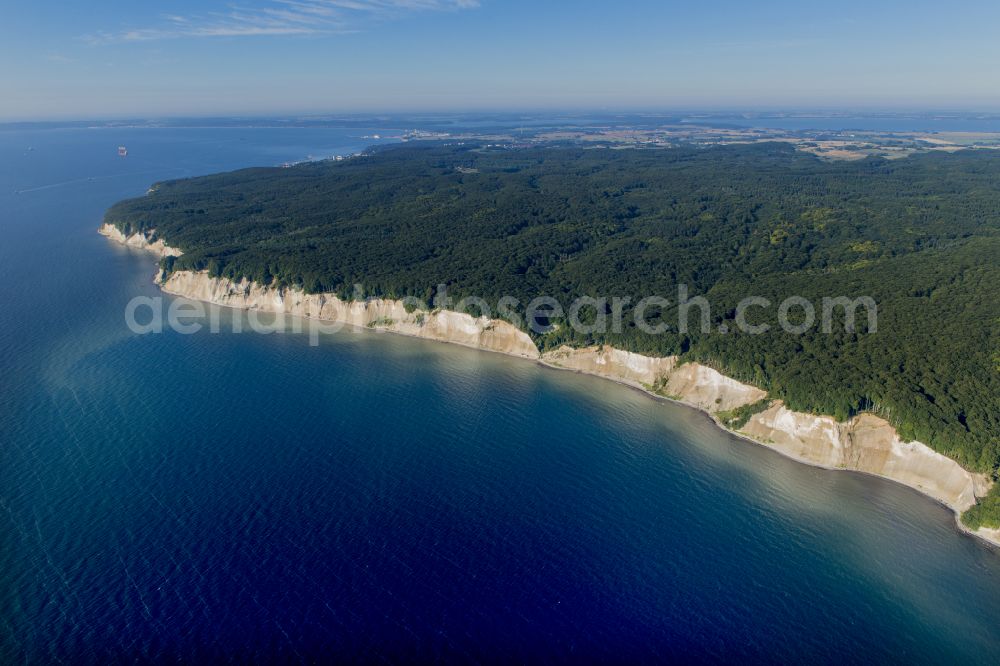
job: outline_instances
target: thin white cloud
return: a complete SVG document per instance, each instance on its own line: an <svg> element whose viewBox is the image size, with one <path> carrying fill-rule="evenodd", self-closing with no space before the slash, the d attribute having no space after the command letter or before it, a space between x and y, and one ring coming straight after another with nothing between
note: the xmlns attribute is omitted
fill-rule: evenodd
<svg viewBox="0 0 1000 666"><path fill-rule="evenodd" d="M267 4L251 6L231 5L224 11L192 15L164 15L159 25L111 32L105 31L83 36L84 40L94 44L118 42L134 42L181 38L340 34L354 32L366 22L398 18L410 13L432 11L447 11L476 8L480 0L270 0Z"/></svg>

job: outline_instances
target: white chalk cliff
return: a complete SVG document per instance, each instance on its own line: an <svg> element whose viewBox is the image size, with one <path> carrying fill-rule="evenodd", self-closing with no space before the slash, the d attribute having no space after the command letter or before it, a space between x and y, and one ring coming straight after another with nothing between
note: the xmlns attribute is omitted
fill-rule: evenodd
<svg viewBox="0 0 1000 666"><path fill-rule="evenodd" d="M542 354L527 334L506 321L444 310L408 312L402 301L382 299L346 302L331 294L307 294L298 289L264 286L244 279L238 282L209 276L207 272L176 271L157 279L164 292L229 307L285 314L357 326L382 329L410 336L449 342L541 361L548 365L601 376L688 404L713 414L762 401L768 395L762 389L741 383L699 363L680 363L677 357L650 357L605 346L596 346L578 349L565 346ZM911 487L947 505L959 516L989 490L990 482L984 475L973 473L919 442L902 442L890 423L872 414L862 414L843 424L830 417L794 412L777 400L751 418L736 432L802 462L832 469L854 470L887 478ZM120 243L154 252L160 256L178 256L182 253L156 238L154 232L126 237L116 227L105 224L99 232ZM1000 546L1000 530L983 528L971 533Z"/></svg>
<svg viewBox="0 0 1000 666"><path fill-rule="evenodd" d="M104 224L99 229L99 233L126 246L149 251L161 256L179 256L183 253L179 249L170 247L161 239L156 239L155 231L145 232L138 232L130 236L126 237L124 233L112 224Z"/></svg>
<svg viewBox="0 0 1000 666"><path fill-rule="evenodd" d="M345 302L332 294L307 294L297 289L276 289L244 280L236 282L223 278L212 278L205 272L175 271L160 282L162 289L168 293L225 306L274 313L280 313L361 327L379 328L416 337L443 341L530 358L538 358L538 350L528 335L508 322L443 310L429 312L416 310L409 312L402 301L381 299Z"/></svg>
<svg viewBox="0 0 1000 666"><path fill-rule="evenodd" d="M987 491L989 485L985 475L971 473L949 458L934 451L920 442L902 442L890 423L872 414L861 414L842 424L830 417L800 413L789 410L779 401L775 401L769 408L751 417L739 431L797 460L833 469L849 469L883 476L917 489L961 513L974 505L977 497Z"/></svg>

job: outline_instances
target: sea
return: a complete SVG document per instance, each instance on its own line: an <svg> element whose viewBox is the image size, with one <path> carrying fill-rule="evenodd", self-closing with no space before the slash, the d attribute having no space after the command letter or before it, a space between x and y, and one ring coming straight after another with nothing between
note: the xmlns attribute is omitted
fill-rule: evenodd
<svg viewBox="0 0 1000 666"><path fill-rule="evenodd" d="M717 429L706 415L611 382L505 356L366 330L345 329L322 337L318 346L292 328L267 335L232 331L240 311L224 311L221 331L136 333L126 325L125 308L136 295L171 302L152 283L155 262L148 254L113 244L96 233L105 210L118 199L142 195L154 181L355 152L395 129L316 127L45 127L0 130L0 664L399 662L777 661L819 663L1000 663L1000 551L958 531L951 511L913 490L872 476L810 468Z"/></svg>

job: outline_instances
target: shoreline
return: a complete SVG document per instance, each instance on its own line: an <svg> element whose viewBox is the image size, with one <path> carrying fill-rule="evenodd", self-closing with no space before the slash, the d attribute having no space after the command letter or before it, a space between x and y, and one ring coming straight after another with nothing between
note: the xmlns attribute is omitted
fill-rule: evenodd
<svg viewBox="0 0 1000 666"><path fill-rule="evenodd" d="M577 370L553 364L538 358L537 363L546 368L607 380L632 390L637 391L654 400L681 406L694 411L711 420L714 425L728 435L740 440L762 447L796 463L827 471L852 473L891 482L914 491L924 498L930 500L952 512L957 528L961 534L975 538L1000 552L1000 529L992 530L996 535L980 534L961 523L961 513L948 503L913 486L874 472L820 464L806 459L794 456L773 447L745 433L729 428L713 413L681 399L674 398L653 392L642 386L631 382L581 370Z"/></svg>
<svg viewBox="0 0 1000 666"><path fill-rule="evenodd" d="M918 442L901 442L890 424L877 416L862 414L842 423L827 417L791 412L775 399L737 430L724 425L717 413L762 401L767 393L696 363L681 363L677 357L647 357L605 346L578 349L565 347L542 353L526 333L501 320L475 319L468 314L446 311L406 313L401 302L379 299L346 303L329 294L308 295L291 289L276 290L244 280L239 283L183 270L166 277L158 273L154 281L164 293L235 309L277 312L310 319L341 322L353 327L454 344L531 360L547 368L572 371L609 380L640 391L650 397L704 412L723 432L774 451L794 461L830 471L854 471L907 486L952 510L958 531L1000 550L1000 529L971 530L961 522L961 514L990 488L985 475L972 473ZM154 232L127 237L111 224L103 224L98 232L120 244L162 256L179 256L181 252L156 238Z"/></svg>

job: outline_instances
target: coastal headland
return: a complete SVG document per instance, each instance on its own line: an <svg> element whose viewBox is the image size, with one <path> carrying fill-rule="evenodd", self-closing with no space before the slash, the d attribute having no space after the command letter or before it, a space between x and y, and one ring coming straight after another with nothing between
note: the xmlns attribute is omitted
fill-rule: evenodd
<svg viewBox="0 0 1000 666"><path fill-rule="evenodd" d="M508 322L446 310L425 311L408 309L403 301L384 299L345 301L330 293L309 294L297 289L268 287L245 279L238 282L209 275L207 271L173 271L169 275L158 271L156 281L165 293L222 306L322 320L444 342L535 360L547 366L594 375L640 389L657 398L672 400L708 413L718 426L742 438L761 444L797 461L827 469L856 471L885 478L915 489L954 510L959 529L1000 547L1000 530L983 527L970 531L958 518L990 490L992 483L985 474L971 472L919 441L903 442L889 421L865 412L843 422L828 416L791 411L779 400L768 400L765 390L736 380L697 362L682 362L677 356L657 357L645 356L604 345L579 348L565 346L542 353L528 334ZM127 236L112 224L103 224L98 232L116 242L163 257L182 254L148 231Z"/></svg>

